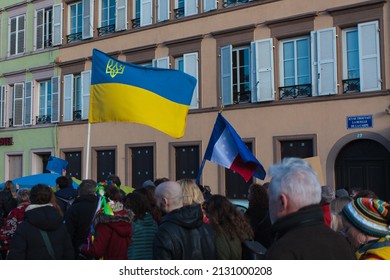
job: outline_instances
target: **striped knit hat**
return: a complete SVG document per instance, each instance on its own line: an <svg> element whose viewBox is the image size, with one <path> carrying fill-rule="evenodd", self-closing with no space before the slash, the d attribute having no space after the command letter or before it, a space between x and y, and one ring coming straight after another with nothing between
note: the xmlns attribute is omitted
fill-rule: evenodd
<svg viewBox="0 0 390 280"><path fill-rule="evenodd" d="M379 237L383 237L390 236L390 204L384 201L378 199L368 198L358 198L353 201L349 203L343 208L343 212L347 219L357 228L367 234L373 236Z"/></svg>

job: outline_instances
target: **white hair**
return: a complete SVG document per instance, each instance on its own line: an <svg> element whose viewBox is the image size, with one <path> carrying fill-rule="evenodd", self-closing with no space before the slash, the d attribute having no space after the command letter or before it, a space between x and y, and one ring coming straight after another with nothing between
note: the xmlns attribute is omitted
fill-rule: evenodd
<svg viewBox="0 0 390 280"><path fill-rule="evenodd" d="M269 191L269 195L273 197L277 197L282 193L288 196L291 202L295 204L299 208L314 204L319 204L321 200L321 186L316 174L308 163L302 159L296 158L284 158L281 163L271 166L270 171L271 181Z"/></svg>

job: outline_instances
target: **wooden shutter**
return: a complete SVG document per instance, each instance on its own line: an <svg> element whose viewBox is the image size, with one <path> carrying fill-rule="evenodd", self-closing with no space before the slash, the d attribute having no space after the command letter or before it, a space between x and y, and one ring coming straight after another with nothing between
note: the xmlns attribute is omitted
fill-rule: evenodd
<svg viewBox="0 0 390 280"><path fill-rule="evenodd" d="M255 72L253 76L256 79L252 79L252 102L263 101L269 101L275 99L274 77L273 54L273 44L272 38L260 40L251 43L252 55L252 68Z"/></svg>
<svg viewBox="0 0 390 280"><path fill-rule="evenodd" d="M30 81L29 81L25 83L24 106L24 125L31 125L32 123L32 103L33 87L33 83Z"/></svg>
<svg viewBox="0 0 390 280"><path fill-rule="evenodd" d="M232 47L233 46L230 45L223 47L221 49L221 94L222 104L225 105L229 105L233 103L232 86Z"/></svg>
<svg viewBox="0 0 390 280"><path fill-rule="evenodd" d="M117 0L116 3L116 16L115 20L116 20L115 26L115 30L117 31L126 30L127 26L127 1L125 0Z"/></svg>
<svg viewBox="0 0 390 280"><path fill-rule="evenodd" d="M161 58L153 59L152 63L153 65L153 67L164 68L164 69L168 69L170 68L169 57L163 57Z"/></svg>
<svg viewBox="0 0 390 280"><path fill-rule="evenodd" d="M319 81L318 68L317 49L317 34L316 30L311 32L311 37L310 41L311 45L311 68L312 96L317 96L318 94L318 79Z"/></svg>
<svg viewBox="0 0 390 280"><path fill-rule="evenodd" d="M73 102L74 82L74 74L64 75L64 94L63 117L63 121L72 121L73 119Z"/></svg>
<svg viewBox="0 0 390 280"><path fill-rule="evenodd" d="M194 91L190 106L190 109L194 109L199 108L199 89L198 84L199 86L198 77L198 54L199 53L196 52L192 53L184 54L183 56L184 72L194 77L197 81Z"/></svg>
<svg viewBox="0 0 390 280"><path fill-rule="evenodd" d="M169 0L158 0L158 17L157 19L159 22L168 20L169 18L170 9Z"/></svg>
<svg viewBox="0 0 390 280"><path fill-rule="evenodd" d="M35 18L36 31L35 44L34 48L37 49L43 49L44 47L44 18L45 14L44 13L44 9L41 9L36 11Z"/></svg>
<svg viewBox="0 0 390 280"><path fill-rule="evenodd" d="M140 13L141 13L140 26L143 26L152 24L152 17L153 13L152 8L153 10L153 5L152 0L141 0Z"/></svg>
<svg viewBox="0 0 390 280"><path fill-rule="evenodd" d="M62 44L62 15L63 4L61 3L59 4L57 4L53 5L52 22L52 42L53 46L57 46Z"/></svg>
<svg viewBox="0 0 390 280"><path fill-rule="evenodd" d="M25 15L23 15L18 17L18 34L17 39L18 37L17 53L24 53L25 51L25 25L26 27L25 20Z"/></svg>
<svg viewBox="0 0 390 280"><path fill-rule="evenodd" d="M194 15L198 13L198 0L186 0L184 4L185 5L184 10L184 15L187 16Z"/></svg>
<svg viewBox="0 0 390 280"><path fill-rule="evenodd" d="M217 9L217 0L202 0L204 1L203 4L203 11L206 12Z"/></svg>
<svg viewBox="0 0 390 280"><path fill-rule="evenodd" d="M52 90L52 94L51 92L52 97L51 102L52 109L51 120L52 123L57 123L59 122L60 110L60 80L58 76L56 76L51 78Z"/></svg>
<svg viewBox="0 0 390 280"><path fill-rule="evenodd" d="M374 21L358 24L359 52L360 74L360 86L362 92L380 90L381 88L380 58L379 43L379 30L378 21Z"/></svg>
<svg viewBox="0 0 390 280"><path fill-rule="evenodd" d="M83 120L88 119L89 111L90 92L91 78L91 71L89 70L87 71L81 72L81 80L82 104L82 118Z"/></svg>
<svg viewBox="0 0 390 280"><path fill-rule="evenodd" d="M3 128L5 127L6 123L6 98L5 87L6 86L2 85L0 87L0 127Z"/></svg>
<svg viewBox="0 0 390 280"><path fill-rule="evenodd" d="M337 67L336 40L336 28L329 28L327 29L322 29L317 31L317 48L318 70L318 95L328 95L337 93Z"/></svg>
<svg viewBox="0 0 390 280"><path fill-rule="evenodd" d="M93 0L83 0L82 5L82 19L82 39L87 39L93 37Z"/></svg>
<svg viewBox="0 0 390 280"><path fill-rule="evenodd" d="M13 92L14 90L13 109L13 125L16 126L22 126L23 124L23 103L24 87L24 83L16 83L15 82Z"/></svg>

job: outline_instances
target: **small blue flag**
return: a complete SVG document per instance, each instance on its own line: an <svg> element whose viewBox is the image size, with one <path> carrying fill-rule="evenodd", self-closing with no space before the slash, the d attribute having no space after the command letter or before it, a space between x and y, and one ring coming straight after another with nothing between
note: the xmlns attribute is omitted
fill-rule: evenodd
<svg viewBox="0 0 390 280"><path fill-rule="evenodd" d="M46 168L49 171L53 171L51 172L57 173L61 175L63 170L66 170L68 163L67 161L60 158L54 157L55 156L50 156Z"/></svg>

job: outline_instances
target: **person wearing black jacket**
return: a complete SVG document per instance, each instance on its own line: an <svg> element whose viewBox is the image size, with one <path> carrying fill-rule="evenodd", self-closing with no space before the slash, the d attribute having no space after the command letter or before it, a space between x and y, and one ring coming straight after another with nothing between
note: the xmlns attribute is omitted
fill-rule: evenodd
<svg viewBox="0 0 390 280"><path fill-rule="evenodd" d="M31 204L26 208L23 222L19 224L13 237L11 246L8 254L7 259L12 260L47 260L54 259L58 260L73 259L73 248L70 237L59 212L50 202L52 195L51 187L41 184L33 186L30 192L30 198Z"/></svg>
<svg viewBox="0 0 390 280"><path fill-rule="evenodd" d="M16 193L15 192L14 188L14 184L11 180L7 181L6 182L2 191L0 191L0 226L2 226L4 221L8 215L11 210L17 207Z"/></svg>
<svg viewBox="0 0 390 280"><path fill-rule="evenodd" d="M205 260L216 259L215 238L215 234L211 226L203 222L203 214L200 205L196 204L185 206L183 208L183 199L182 188L177 182L167 181L157 186L155 194L157 202L164 215L155 237L153 245L153 259L178 260L197 260L201 259Z"/></svg>

